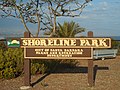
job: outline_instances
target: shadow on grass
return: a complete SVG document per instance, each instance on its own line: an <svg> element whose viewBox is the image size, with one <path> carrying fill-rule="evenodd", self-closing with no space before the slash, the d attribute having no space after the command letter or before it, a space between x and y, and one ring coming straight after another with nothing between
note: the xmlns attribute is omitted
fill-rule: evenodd
<svg viewBox="0 0 120 90"><path fill-rule="evenodd" d="M74 74L78 73L87 74L88 72L88 67L81 66L81 67L76 66L72 67L68 65L63 64L65 65L63 65L59 64L54 71L50 72L51 73L47 73L42 77L38 79L38 80L33 83L32 82L32 86L34 86L43 80L48 76L51 74L58 74L63 73L61 74L68 73L74 73ZM109 70L109 67L105 67L96 65L95 64L93 69L94 69L93 77L94 81L95 84L95 81L98 69L99 70Z"/></svg>

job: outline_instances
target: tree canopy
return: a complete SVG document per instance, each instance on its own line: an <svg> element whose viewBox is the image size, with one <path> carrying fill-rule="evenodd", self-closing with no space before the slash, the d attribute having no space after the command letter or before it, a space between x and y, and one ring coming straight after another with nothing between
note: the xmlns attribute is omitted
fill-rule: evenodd
<svg viewBox="0 0 120 90"><path fill-rule="evenodd" d="M13 17L21 20L26 30L27 31L31 33L31 36L38 36L40 32L40 30L48 30L53 29L51 33L51 37L54 33L55 35L57 24L57 17L63 16L68 17L75 17L80 16L80 15L85 7L86 7L87 3L88 3L93 0L0 0L0 17ZM36 35L33 35L30 30L30 28L28 28L27 24L30 24L28 23L36 24L38 29L37 28Z"/></svg>
<svg viewBox="0 0 120 90"><path fill-rule="evenodd" d="M80 26L79 24L72 21L73 22L64 22L64 24L62 25L58 23L59 27L58 31L57 32L58 37L67 37L72 38L76 36L78 34L85 31L85 28L81 27Z"/></svg>

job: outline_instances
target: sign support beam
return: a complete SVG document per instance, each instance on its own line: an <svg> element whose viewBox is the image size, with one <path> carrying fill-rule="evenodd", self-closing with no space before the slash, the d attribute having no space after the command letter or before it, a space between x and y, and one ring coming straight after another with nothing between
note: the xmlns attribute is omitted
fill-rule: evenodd
<svg viewBox="0 0 120 90"><path fill-rule="evenodd" d="M30 85L31 79L31 60L27 59L24 58L24 85L26 86L30 86L31 84ZM24 32L24 36L25 38L29 38L30 37L30 33L28 32Z"/></svg>
<svg viewBox="0 0 120 90"><path fill-rule="evenodd" d="M94 86L94 78L93 75L94 77L94 72L93 68L94 64L93 63L93 59L89 59L91 60L88 60L88 84L90 87ZM88 33L88 37L93 37L93 32L89 31Z"/></svg>

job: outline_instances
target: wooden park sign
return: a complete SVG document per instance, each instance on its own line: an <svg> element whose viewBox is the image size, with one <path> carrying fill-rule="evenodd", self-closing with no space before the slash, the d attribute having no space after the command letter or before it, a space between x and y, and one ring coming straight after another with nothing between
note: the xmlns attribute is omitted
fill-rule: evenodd
<svg viewBox="0 0 120 90"><path fill-rule="evenodd" d="M24 48L24 58L33 59L92 59L93 57L93 48L110 48L111 46L111 42L110 38L21 38L21 47Z"/></svg>
<svg viewBox="0 0 120 90"><path fill-rule="evenodd" d="M8 41L8 44L10 47L19 46L22 48L24 48L24 84L25 86L29 86L32 84L30 83L31 79L30 71L31 65L31 59L67 59L88 60L88 84L89 86L93 86L94 85L94 81L93 74L94 76L93 63L93 49L96 48L111 48L111 39L109 38L94 38L93 36L93 32L89 31L91 32L88 32L88 37L86 38L32 38L30 37L30 33L26 32L24 34L24 38L14 40L14 39Z"/></svg>
<svg viewBox="0 0 120 90"><path fill-rule="evenodd" d="M94 81L93 74L94 76L93 63L93 49L96 48L111 48L111 39L109 38L93 38L93 32L88 32L88 37L86 38L31 38L29 33L27 32L24 33L24 38L21 38L20 42L21 44L21 48L24 48L24 80L24 84L25 86L29 86L31 85L30 83L31 77L30 72L31 64L30 66L31 60L32 59L74 59L81 60L79 59L85 60L83 59L88 60L88 84L89 86L93 86L94 85Z"/></svg>

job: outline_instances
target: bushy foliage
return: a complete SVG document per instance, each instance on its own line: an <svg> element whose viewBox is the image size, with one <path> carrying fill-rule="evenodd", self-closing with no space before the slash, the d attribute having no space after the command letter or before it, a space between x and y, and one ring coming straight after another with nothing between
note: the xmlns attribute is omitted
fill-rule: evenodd
<svg viewBox="0 0 120 90"><path fill-rule="evenodd" d="M23 59L24 61L23 54L23 50L19 48L9 48L5 50L4 49L0 49L0 78L5 78L9 79L10 78L14 78L21 75L23 71L23 62L24 64ZM31 65L31 74L41 73L44 74L49 67L48 65L50 64L46 64L45 61L39 60L32 60Z"/></svg>
<svg viewBox="0 0 120 90"><path fill-rule="evenodd" d="M8 48L10 49L6 50L1 49L0 52L0 78L13 78L19 76L20 74L23 70L23 53L22 49L17 48L15 49Z"/></svg>
<svg viewBox="0 0 120 90"><path fill-rule="evenodd" d="M118 41L112 40L112 48L117 48L118 49L120 45L120 42Z"/></svg>
<svg viewBox="0 0 120 90"><path fill-rule="evenodd" d="M4 39L3 42L1 39L0 44L0 49L5 49L6 45L5 47Z"/></svg>
<svg viewBox="0 0 120 90"><path fill-rule="evenodd" d="M37 73L40 74L44 74L46 72L47 68L47 67L42 60L32 60L31 67L31 74L33 75Z"/></svg>

